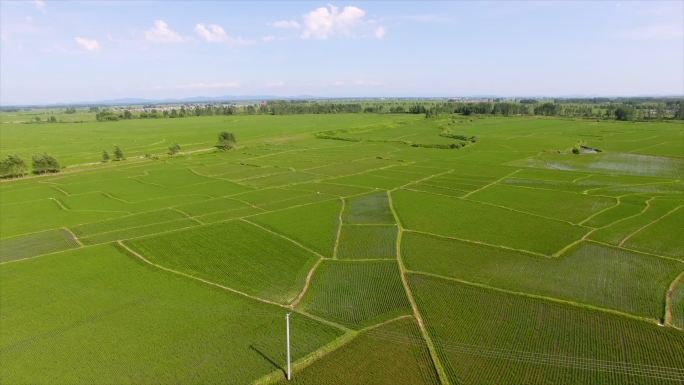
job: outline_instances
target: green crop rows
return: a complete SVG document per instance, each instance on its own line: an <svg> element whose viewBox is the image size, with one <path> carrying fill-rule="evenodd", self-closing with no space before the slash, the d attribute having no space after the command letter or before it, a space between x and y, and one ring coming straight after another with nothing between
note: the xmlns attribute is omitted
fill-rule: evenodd
<svg viewBox="0 0 684 385"><path fill-rule="evenodd" d="M443 116L426 119L422 114L357 114L323 115L244 115L58 124L63 134L50 143L41 140L54 125L2 122L0 155L53 153L66 168L56 174L0 182L0 384L285 384L284 314L291 313L294 380L297 384L621 384L680 384L684 382L684 152L684 125L680 122L619 122L520 117ZM224 129L234 132L238 146L228 151L214 151L216 134ZM103 146L120 145L128 159L117 162L99 162ZM449 148L457 139L440 135L447 127L450 134L478 139L463 148ZM600 154L573 154L571 149L579 143L601 148ZM181 153L166 155L168 143L180 143Z"/></svg>

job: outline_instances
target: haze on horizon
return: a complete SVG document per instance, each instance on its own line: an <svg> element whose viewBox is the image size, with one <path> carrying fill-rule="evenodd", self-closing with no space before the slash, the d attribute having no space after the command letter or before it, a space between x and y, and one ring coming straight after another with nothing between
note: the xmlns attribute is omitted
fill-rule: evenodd
<svg viewBox="0 0 684 385"><path fill-rule="evenodd" d="M684 1L530 2L150 2L0 1L0 105L61 103L126 98L166 99L200 96L249 95L347 97L461 96L480 95L516 96L537 95L556 96L579 95L633 96L642 95L684 95Z"/></svg>

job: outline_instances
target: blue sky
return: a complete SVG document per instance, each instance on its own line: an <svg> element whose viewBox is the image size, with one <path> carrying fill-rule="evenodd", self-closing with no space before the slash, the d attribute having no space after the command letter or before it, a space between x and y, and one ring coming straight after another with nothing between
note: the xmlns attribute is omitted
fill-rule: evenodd
<svg viewBox="0 0 684 385"><path fill-rule="evenodd" d="M0 103L4 105L84 101L131 97L158 98L231 95L322 96L430 96L643 95L684 94L684 2L585 1L577 2L408 2L235 2L47 1L0 1Z"/></svg>

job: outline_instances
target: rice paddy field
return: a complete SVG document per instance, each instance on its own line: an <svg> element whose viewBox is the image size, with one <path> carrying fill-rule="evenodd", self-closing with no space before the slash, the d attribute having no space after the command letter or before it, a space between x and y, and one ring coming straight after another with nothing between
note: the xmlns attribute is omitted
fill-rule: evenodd
<svg viewBox="0 0 684 385"><path fill-rule="evenodd" d="M285 314L291 313L293 380L294 384L539 384L683 384L684 373L684 125L680 122L620 122L550 118L453 116L426 119L422 114L361 114L224 116L99 122L86 119L60 123L23 124L0 118L0 156L51 153L65 166L61 173L0 181L0 384L284 384L286 371ZM234 132L238 146L228 151L213 150L218 132ZM127 160L101 163L100 154L120 145ZM443 131L478 139L458 149L444 147L461 141L440 135ZM580 143L602 151L575 154L570 150ZM172 143L179 143L182 151L173 157L165 153Z"/></svg>

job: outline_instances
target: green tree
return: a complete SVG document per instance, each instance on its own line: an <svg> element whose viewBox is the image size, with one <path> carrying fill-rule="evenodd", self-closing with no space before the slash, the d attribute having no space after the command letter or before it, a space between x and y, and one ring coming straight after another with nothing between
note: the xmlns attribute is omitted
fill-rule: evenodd
<svg viewBox="0 0 684 385"><path fill-rule="evenodd" d="M124 110L123 114L123 118L126 119L131 119L133 118L132 114L130 110Z"/></svg>
<svg viewBox="0 0 684 385"><path fill-rule="evenodd" d="M124 159L124 155L122 151L119 146L115 146L114 149L113 154L114 152L114 160L116 161L120 161Z"/></svg>
<svg viewBox="0 0 684 385"><path fill-rule="evenodd" d="M229 150L235 146L236 142L236 140L234 134L226 131L222 131L218 136L218 143L214 146L217 148L221 150Z"/></svg>
<svg viewBox="0 0 684 385"><path fill-rule="evenodd" d="M0 177L5 178L21 177L27 173L27 166L23 159L22 159L17 155L10 155L5 159L0 162Z"/></svg>
<svg viewBox="0 0 684 385"><path fill-rule="evenodd" d="M41 155L34 155L32 158L32 173L36 174L55 173L60 171L60 166L57 160L52 156L45 153Z"/></svg>
<svg viewBox="0 0 684 385"><path fill-rule="evenodd" d="M619 106L621 107L616 108L614 112L615 118L617 120L624 121L631 120L634 118L634 114L635 112L633 108L624 106Z"/></svg>
<svg viewBox="0 0 684 385"><path fill-rule="evenodd" d="M102 155L102 162L105 163L109 162L111 158L107 151L105 150L103 150Z"/></svg>
<svg viewBox="0 0 684 385"><path fill-rule="evenodd" d="M48 120L48 122L52 123L56 123L57 121L56 117L52 116L50 116Z"/></svg>
<svg viewBox="0 0 684 385"><path fill-rule="evenodd" d="M171 146L169 146L168 151L169 149L168 154L170 155L174 155L178 153L181 149L180 145L176 143Z"/></svg>

